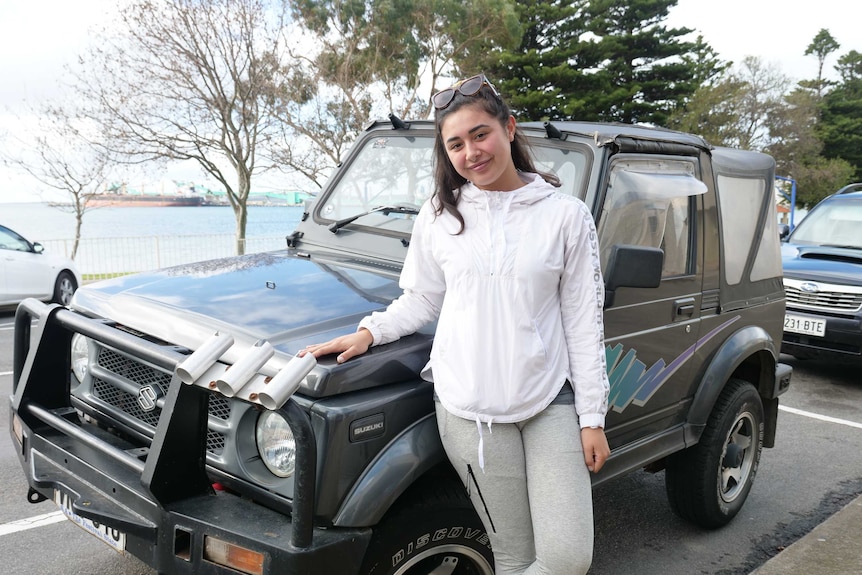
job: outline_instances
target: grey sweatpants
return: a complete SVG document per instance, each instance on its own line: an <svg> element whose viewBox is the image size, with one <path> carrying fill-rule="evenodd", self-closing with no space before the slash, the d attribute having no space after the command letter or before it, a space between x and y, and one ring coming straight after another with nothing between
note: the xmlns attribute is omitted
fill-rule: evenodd
<svg viewBox="0 0 862 575"><path fill-rule="evenodd" d="M574 575L587 573L592 561L593 543L593 521L591 481L584 460L577 417L573 405L552 405L529 420L513 424L482 425L484 472L479 466L479 450L480 433L476 422L452 415L436 402L439 433L448 457L461 478L488 533L493 550L496 575Z"/></svg>

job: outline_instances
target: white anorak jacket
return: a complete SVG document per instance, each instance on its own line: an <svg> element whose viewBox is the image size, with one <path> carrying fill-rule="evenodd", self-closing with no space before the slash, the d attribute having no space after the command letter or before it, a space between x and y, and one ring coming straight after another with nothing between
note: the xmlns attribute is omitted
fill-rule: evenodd
<svg viewBox="0 0 862 575"><path fill-rule="evenodd" d="M434 384L436 394L443 407L457 416L489 424L521 422L544 410L555 399L567 379L572 382L580 427L604 426L609 391L603 337L604 288L600 269L597 232L590 212L581 200L562 194L536 174L521 174L527 185L510 192L483 191L469 182L461 187L458 208L465 221L464 232L457 234L461 224L447 212L435 216L433 200L426 201L417 218L399 282L404 293L386 308L363 319L359 325L371 331L374 346L391 342L438 318L430 360L421 375Z"/></svg>

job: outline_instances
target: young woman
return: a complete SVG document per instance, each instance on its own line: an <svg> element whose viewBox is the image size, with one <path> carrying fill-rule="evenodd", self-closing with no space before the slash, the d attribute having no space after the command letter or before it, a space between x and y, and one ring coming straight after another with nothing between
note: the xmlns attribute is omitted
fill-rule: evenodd
<svg viewBox="0 0 862 575"><path fill-rule="evenodd" d="M570 575L587 572L592 560L593 538L592 494L589 471L599 472L610 452L603 430L608 392L602 324L603 290L595 225L582 201L555 192L556 177L537 174L523 138L506 104L483 74L463 81L434 95L436 191L417 216L400 280L404 293L385 310L364 318L355 333L306 348L317 357L336 352L341 363L373 346L391 342L438 318L430 361L421 375L434 383L438 427L446 453L462 480L489 534L498 575Z"/></svg>

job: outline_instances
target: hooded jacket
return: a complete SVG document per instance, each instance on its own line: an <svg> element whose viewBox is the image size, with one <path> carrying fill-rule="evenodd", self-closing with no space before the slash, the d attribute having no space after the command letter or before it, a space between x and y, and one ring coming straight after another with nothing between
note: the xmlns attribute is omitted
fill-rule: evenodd
<svg viewBox="0 0 862 575"><path fill-rule="evenodd" d="M438 318L433 347L422 377L434 383L436 395L444 408L455 415L489 424L521 422L544 410L555 399L567 379L572 382L581 427L604 426L609 391L603 337L604 287L600 269L597 232L590 212L581 200L562 194L536 174L521 174L527 185L510 192L483 191L469 182L461 187L458 208L464 219L464 231L458 235L460 224L448 211L436 216L433 198L425 203L415 221L412 238L399 280L404 293L384 310L364 318L358 326L370 330L374 346L391 342Z"/></svg>

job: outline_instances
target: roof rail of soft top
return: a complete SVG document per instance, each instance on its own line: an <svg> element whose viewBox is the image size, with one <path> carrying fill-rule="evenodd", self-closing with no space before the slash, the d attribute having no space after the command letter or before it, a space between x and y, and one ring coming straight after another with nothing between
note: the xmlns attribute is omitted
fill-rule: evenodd
<svg viewBox="0 0 862 575"><path fill-rule="evenodd" d="M554 121L535 122L531 121L517 123L523 131L543 133L549 139L566 140L568 135L574 135L595 140L598 145L621 144L627 148L632 141L652 142L664 144L692 146L706 151L714 148L700 136L663 128L636 124L611 123L558 120ZM422 119L406 121L391 113L388 120L378 119L373 121L365 127L365 132L386 128L399 130L424 127L429 128L433 127L435 121L428 119Z"/></svg>
<svg viewBox="0 0 862 575"><path fill-rule="evenodd" d="M429 127L433 126L433 121L428 119L406 120L402 119L394 114L390 114L388 119L376 119L367 124L363 131L366 132L376 129L383 128L393 128L397 130L409 130L415 124L418 126Z"/></svg>

